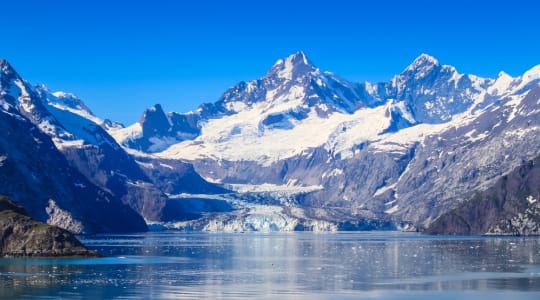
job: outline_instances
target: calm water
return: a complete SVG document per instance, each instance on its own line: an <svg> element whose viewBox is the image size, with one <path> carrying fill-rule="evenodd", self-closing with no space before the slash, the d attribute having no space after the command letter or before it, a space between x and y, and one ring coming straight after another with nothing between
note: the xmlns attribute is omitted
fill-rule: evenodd
<svg viewBox="0 0 540 300"><path fill-rule="evenodd" d="M276 299L433 299L540 299L540 238L481 238L427 237L414 234L396 233L292 233L204 234L169 232L87 237L82 242L108 257L99 259L0 259L0 298L33 299L84 299L107 298L130 299L208 298L215 299L257 298Z"/></svg>

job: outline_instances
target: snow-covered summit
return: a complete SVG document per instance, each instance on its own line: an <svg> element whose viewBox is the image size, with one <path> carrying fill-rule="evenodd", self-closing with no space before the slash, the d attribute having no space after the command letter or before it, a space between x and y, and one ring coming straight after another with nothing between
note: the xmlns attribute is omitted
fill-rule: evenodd
<svg viewBox="0 0 540 300"><path fill-rule="evenodd" d="M102 125L81 100L68 93L53 93L42 87L32 87L17 75L4 60L0 66L0 116L12 121L11 116L17 116L49 136L60 150L93 182L126 196L123 201L139 209L150 208L145 212L154 218L165 208L162 195L152 187L150 179L169 193L185 193L173 185L185 179L177 175L183 171L184 160L190 160L195 170L213 182L232 184L270 184L303 190L307 187L316 187L300 197L280 203L309 207L305 214L317 214L325 210L334 218L352 216L352 220L369 217L427 223L442 212L452 207L462 195L483 188L516 166L537 155L540 143L539 122L540 67L536 67L515 78L501 72L495 80L459 73L454 67L442 64L429 55L422 55L387 83L355 83L313 66L302 51L280 60L258 79L239 83L228 90L215 102L201 105L196 111L188 113L166 113L160 105L149 106L138 122L126 128L112 129Z"/></svg>
<svg viewBox="0 0 540 300"><path fill-rule="evenodd" d="M276 62L265 75L258 79L245 82L240 82L226 91L216 102L202 105L194 112L186 114L171 113L165 114L156 106L146 111L138 123L121 130L110 132L120 143L135 149L152 152L162 151L173 144L197 138L206 124L214 120L245 113L258 116L254 126L261 132L269 130L289 130L311 115L321 118L326 118L336 111L351 114L360 106L366 106L360 102L365 90L363 85L347 81L329 72L322 72L310 62L303 52L298 52Z"/></svg>
<svg viewBox="0 0 540 300"><path fill-rule="evenodd" d="M53 93L45 85L32 86L17 73L6 60L2 60L0 76L0 99L1 109L11 115L19 118L24 117L52 139L58 149L69 147L79 147L86 144L100 145L105 143L114 147L119 148L116 142L106 133L104 128L116 125L109 121L104 121L94 115L82 101L73 94L61 92Z"/></svg>
<svg viewBox="0 0 540 300"><path fill-rule="evenodd" d="M540 82L540 65L536 65L527 71L519 78L520 82L520 83L517 88L517 89L521 89L530 87L531 86L538 85Z"/></svg>
<svg viewBox="0 0 540 300"><path fill-rule="evenodd" d="M523 77L524 80L531 80L540 79L540 64L533 67L524 73L522 77Z"/></svg>
<svg viewBox="0 0 540 300"><path fill-rule="evenodd" d="M42 103L51 111L57 111L64 112L64 114L74 114L81 118L80 120L85 123L89 121L106 129L118 129L124 127L120 123L102 119L94 114L86 104L78 97L74 94L61 91L51 92L47 86L41 84L34 88Z"/></svg>
<svg viewBox="0 0 540 300"><path fill-rule="evenodd" d="M406 71L416 71L423 70L435 67L436 66L440 66L440 64L438 60L432 56L431 56L427 54L423 53L417 57L405 70Z"/></svg>
<svg viewBox="0 0 540 300"><path fill-rule="evenodd" d="M251 108L255 103L266 102L267 110L273 110L277 107L283 107L283 103L288 103L286 111L293 106L309 109L317 109L319 113L325 115L333 111L346 111L351 113L356 109L357 103L360 98L361 88L358 84L347 81L329 72L323 72L311 63L303 52L298 52L283 59L279 59L264 76L256 80L240 83L226 91L217 103L225 111L231 113L237 113L243 110Z"/></svg>
<svg viewBox="0 0 540 300"><path fill-rule="evenodd" d="M189 114L165 113L155 108L156 118L143 118L144 122L129 127L113 134L122 145L141 151L156 153L165 158L196 160L216 158L233 161L250 160L268 164L303 153L309 149L322 147L343 158L354 154L358 145L375 142L387 136L408 136L396 139L409 142L418 138L417 128L443 128L459 116L466 115L476 108L486 107L501 95L535 80L535 67L518 79L502 74L496 80L460 73L453 66L441 64L436 58L423 53L401 72L385 83L355 83L315 67L302 51L276 61L265 75L258 79L239 83L226 91L217 102L202 105L197 111Z"/></svg>
<svg viewBox="0 0 540 300"><path fill-rule="evenodd" d="M448 122L454 115L465 111L473 105L485 91L491 82L490 79L477 77L477 76L459 73L453 66L447 65L441 65L438 60L426 54L422 54L410 65L401 73L393 77L387 86L389 91L388 95L394 98L405 101L418 123L441 123Z"/></svg>
<svg viewBox="0 0 540 300"><path fill-rule="evenodd" d="M284 59L279 59L271 68L266 75L266 77L271 77L276 76L281 79L291 80L310 72L316 71L317 69L309 61L305 54L301 51L300 51L292 55L291 55Z"/></svg>
<svg viewBox="0 0 540 300"><path fill-rule="evenodd" d="M493 80L487 90L489 94L496 96L510 96L515 94L519 94L532 88L540 83L540 65L536 65L522 74L521 76L513 77L503 71L499 72L497 78Z"/></svg>
<svg viewBox="0 0 540 300"><path fill-rule="evenodd" d="M446 65L441 65L437 59L427 54L421 54L408 66L399 74L394 77L400 78L403 80L425 80L425 78L433 77L442 72L457 73L457 71L453 67Z"/></svg>
<svg viewBox="0 0 540 300"><path fill-rule="evenodd" d="M95 116L92 112L86 105L83 101L74 94L61 91L52 92L46 85L42 84L35 87L38 92L43 95L48 103L52 105L62 106L63 108L77 111L81 111L88 115Z"/></svg>

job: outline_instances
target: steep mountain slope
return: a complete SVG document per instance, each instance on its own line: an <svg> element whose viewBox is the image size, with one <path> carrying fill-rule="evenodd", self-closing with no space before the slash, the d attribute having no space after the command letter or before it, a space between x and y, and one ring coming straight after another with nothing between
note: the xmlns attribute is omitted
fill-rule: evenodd
<svg viewBox="0 0 540 300"><path fill-rule="evenodd" d="M122 128L121 124L101 119L93 114L89 108L79 99L72 94L60 92L52 93L44 86L31 87L9 66L11 78L5 74L6 82L6 88L16 92L14 108L51 138L55 146L65 157L70 166L76 169L94 185L106 191L113 197L128 205L148 221L160 221L166 213L168 219L184 218L184 212L167 205L168 198L148 175L155 174L156 170L148 173L145 169L146 165L137 163L106 131ZM200 189L205 185L207 190L223 191L218 187L205 181L194 172L180 172L182 168L188 170L190 166L178 160L175 164L178 169L173 178L168 177L168 183L178 189L192 192ZM198 186L193 186L191 182L197 182Z"/></svg>
<svg viewBox="0 0 540 300"><path fill-rule="evenodd" d="M261 79L241 83L231 88L215 103L202 105L198 110L186 114L166 113L158 106L147 111L138 123L121 130L111 130L113 136L124 146L149 153L161 159L188 159L202 176L213 181L229 184L271 184L283 187L310 188L310 192L293 201L297 206L313 211L322 208L341 220L376 219L411 222L425 227L440 215L459 205L463 195L485 189L525 161L535 158L540 152L540 125L538 88L540 80L540 65L515 78L501 72L496 79L481 78L473 75L461 74L453 67L441 64L434 58L424 54L387 83L353 83L318 69L301 52L279 61ZM149 111L161 117L149 117Z"/></svg>
<svg viewBox="0 0 540 300"><path fill-rule="evenodd" d="M1 181L0 192L14 199L26 209L30 215L38 220L59 226L77 233L121 231L143 231L147 229L143 219L129 207L116 200L112 195L96 186L70 165L62 153L58 151L50 137L41 131L56 130L59 136L66 136L60 128L52 128L53 121L36 108L43 108L39 102L33 104L30 99L37 96L5 60L0 60L0 126L2 130L0 136L0 177ZM42 121L36 126L28 118Z"/></svg>
<svg viewBox="0 0 540 300"><path fill-rule="evenodd" d="M147 170L148 166L159 170L160 164L153 166L135 161L105 130L123 128L121 124L97 118L84 103L72 94L60 92L51 93L45 86L31 87L6 61L2 61L2 70L1 74L3 107L10 122L24 122L31 128L35 125L34 132L49 143L45 149L31 143L42 143L37 138L31 139L24 145L24 138L13 142L13 148L26 152L37 147L46 153L26 160L30 167L47 177L54 173L48 169L64 165L78 175L66 178L66 182L59 180L50 185L57 187L47 189L41 186L23 189L20 185L7 194L12 196L16 193L26 193L30 191L54 191L63 184L76 187L87 186L102 193L108 202L127 205L135 211L128 214L139 214L149 221L159 221L166 215L167 219L185 219L185 212L167 205L168 198L160 187L165 184L174 191L191 192L204 191L208 193L225 190L205 181L184 162L174 161L176 172L172 173L165 170L161 173L170 174L165 183L158 181L159 187L154 184L153 178L162 178L153 170ZM23 203L32 214L40 212L42 221L47 216L41 212L50 203L45 200L37 203ZM53 198L63 198L55 201L64 201L63 212L68 214L75 212L70 205L74 200L64 195ZM40 157L54 155L59 162L48 161L47 165L33 161ZM64 224L66 228L75 231L83 230L82 225ZM135 230L145 230L146 226L140 221L133 221ZM28 195L28 197L15 197L15 200L25 202L24 198L41 199ZM83 192L83 197L93 197L92 193ZM99 231L119 231L112 227ZM124 224L118 224L119 228L131 226ZM90 208L83 209L96 210L100 206ZM33 177L29 173L21 177ZM121 216L116 222L122 222ZM19 125L19 130L25 128ZM164 187L164 191L170 190Z"/></svg>
<svg viewBox="0 0 540 300"><path fill-rule="evenodd" d="M201 105L197 111L185 114L171 113L165 114L159 104L145 111L139 122L127 128L111 132L114 137L122 144L134 149L149 152L159 152L171 145L186 140L192 140L199 136L204 123L210 120L229 116L239 118L238 114L248 111L257 111L258 117L262 118L255 124L248 124L234 128L225 128L230 131L224 138L231 135L246 135L240 129L259 131L278 129L286 130L313 114L322 118L336 111L351 113L356 110L357 106L364 104L356 102L360 94L365 92L365 87L339 78L331 73L323 72L309 63L304 53L299 52L283 60L278 60L265 76L260 79L247 82L242 82L225 92L221 98L215 103Z"/></svg>
<svg viewBox="0 0 540 300"><path fill-rule="evenodd" d="M51 138L55 147L63 153L71 167L75 168L87 178L92 184L103 188L114 197L129 205L143 215L149 214L153 218L152 212L142 211L142 207L152 207L152 205L144 205L144 201L156 203L159 210L159 202L165 202L164 196L161 200L159 191L149 191L152 197L147 200L140 198L148 191L128 187L125 173L129 174L135 181L145 179L144 175L137 165L104 129L92 121L97 121L101 124L105 123L92 115L89 109L79 100L72 95L66 94L53 95L45 88L41 86L35 89L31 87L11 68L9 72L11 76L5 72L6 88L10 88L16 102L14 108Z"/></svg>
<svg viewBox="0 0 540 300"><path fill-rule="evenodd" d="M441 65L433 58L423 54L399 75L387 83L372 84L368 83L357 84L344 80L329 72L323 72L311 65L303 53L299 52L283 60L279 60L262 79L241 83L230 89L215 103L202 105L197 111L185 114L181 119L177 113L165 114L160 106L148 109L139 122L127 128L111 132L119 142L131 148L148 152L159 152L174 144L160 157L196 159L211 156L218 151L224 160L277 160L293 156L308 148L318 147L326 143L338 148L338 152L349 149L363 140L371 140L381 133L393 132L418 123L442 123L455 114L463 112L480 96L483 89L490 81L473 76L459 74L453 67ZM179 120L191 120L182 127L172 121ZM356 131L344 134L351 127ZM366 124L375 125L375 129L364 125ZM180 128L191 128L187 132ZM296 143L288 143L290 138ZM319 133L316 137L311 132Z"/></svg>
<svg viewBox="0 0 540 300"><path fill-rule="evenodd" d="M0 257L16 257L20 256L43 257L99 257L100 255L86 248L74 235L67 231L56 226L48 225L38 222L30 218L23 208L19 206L10 199L4 196L0 196L0 238Z"/></svg>
<svg viewBox="0 0 540 300"><path fill-rule="evenodd" d="M50 134L59 150L64 154L72 166L76 168L94 184L104 188L127 204L147 219L152 220L159 220L161 212L168 198L154 186L131 156L126 153L106 131L102 126L107 124L96 117L87 109L74 109L70 106L64 105L67 101L65 94L58 94L54 95L44 88L38 87L37 92L39 97L35 100L43 103L52 118L71 136L67 139L52 133ZM68 94L69 99L73 102L74 97ZM76 103L84 104L79 99ZM77 107L85 107L78 104Z"/></svg>
<svg viewBox="0 0 540 300"><path fill-rule="evenodd" d="M526 162L508 174L499 179L489 188L475 194L461 205L437 218L427 229L427 233L434 234L452 234L467 235L494 234L521 235L540 234L540 209L538 200L540 193L540 156L533 160Z"/></svg>
<svg viewBox="0 0 540 300"><path fill-rule="evenodd" d="M208 230L324 230L380 228L427 227L442 215L466 205L471 196L481 194L518 167L540 155L540 65L515 78L501 72L495 80L459 73L454 67L440 64L435 58L422 54L409 66L386 83L355 83L316 68L301 51L276 62L264 76L256 80L240 83L226 91L218 101L201 105L196 111L185 113L166 113L159 104L147 109L138 122L128 127L96 117L86 105L72 94L48 91L45 86L31 87L3 60L1 105L6 131L0 145L8 155L1 162L9 172L1 175L6 183L3 191L25 205L33 215L44 220L56 213L53 221L74 229L110 230L88 225L82 215L96 213L102 198L109 205L137 212L155 227L166 221L169 227ZM31 132L12 145L10 133ZM72 198L80 187L88 188L81 200ZM51 183L44 183L48 174L60 174L61 178ZM522 219L491 229L515 227ZM43 155L44 161L37 160L34 155ZM43 191L50 197L37 197ZM24 199L39 199L31 203Z"/></svg>

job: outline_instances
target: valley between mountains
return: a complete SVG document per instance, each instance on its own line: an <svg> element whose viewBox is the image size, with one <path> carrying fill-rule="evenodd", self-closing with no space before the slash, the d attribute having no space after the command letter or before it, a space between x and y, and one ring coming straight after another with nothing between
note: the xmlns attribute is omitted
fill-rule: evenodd
<svg viewBox="0 0 540 300"><path fill-rule="evenodd" d="M144 111L139 121L128 126L96 116L84 102L71 93L50 91L45 85L31 86L5 59L0 61L0 193L14 199L33 218L78 233L125 232L168 229L235 232L254 231L420 230L435 234L484 234L539 235L540 228L540 64L515 78L501 71L495 79L462 73L426 54L421 55L388 82L353 82L315 66L302 51L279 60L259 79L239 83L229 89L215 102L201 104L198 109L186 113L168 112L158 103Z"/></svg>

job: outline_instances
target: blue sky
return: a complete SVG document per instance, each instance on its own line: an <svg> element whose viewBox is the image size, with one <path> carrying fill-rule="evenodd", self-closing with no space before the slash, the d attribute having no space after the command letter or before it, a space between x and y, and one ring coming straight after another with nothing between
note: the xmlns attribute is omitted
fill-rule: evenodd
<svg viewBox="0 0 540 300"><path fill-rule="evenodd" d="M242 80L261 78L277 59L302 50L315 65L351 80L387 81L395 74L400 72L422 52L437 57L441 63L454 65L461 72L494 78L501 69L515 76L540 63L540 40L539 1L467 1L463 0L445 1L291 1L220 1L190 0L114 1L52 0L48 1L0 0L3 29L0 40L0 57L8 59L21 75L32 83L44 83L52 89L76 93L97 115L129 124L135 122L146 107L160 102L167 111L185 112L194 109L202 102L213 102L229 87Z"/></svg>

